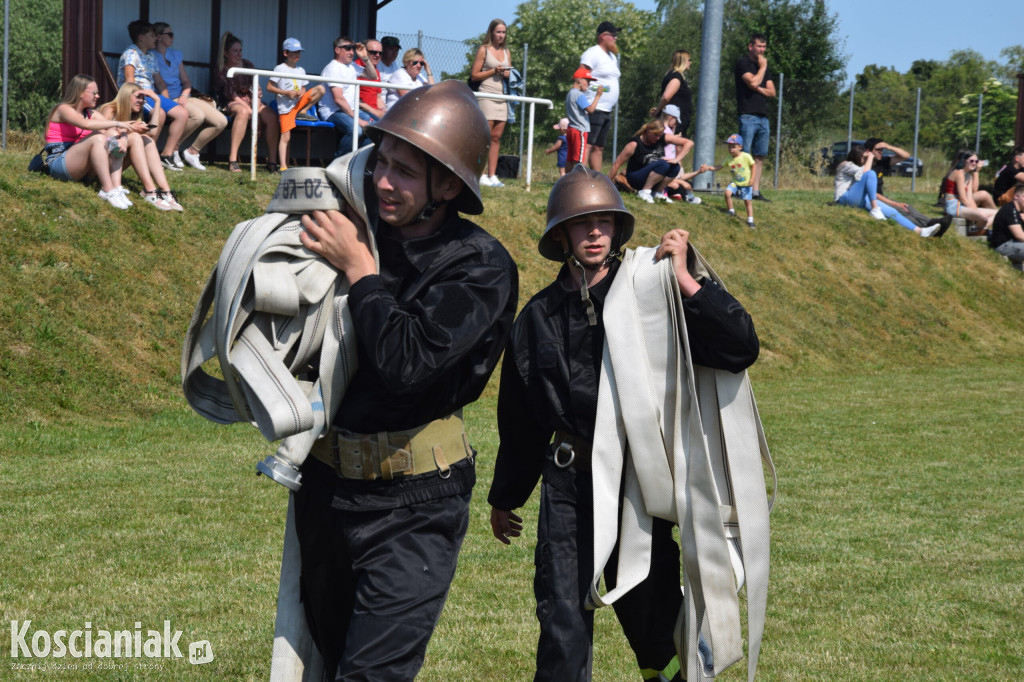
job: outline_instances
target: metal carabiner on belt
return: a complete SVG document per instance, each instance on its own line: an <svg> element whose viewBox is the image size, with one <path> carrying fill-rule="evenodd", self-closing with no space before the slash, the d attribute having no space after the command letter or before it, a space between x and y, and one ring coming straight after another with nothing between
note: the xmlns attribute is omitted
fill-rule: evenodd
<svg viewBox="0 0 1024 682"><path fill-rule="evenodd" d="M572 465L575 459L575 452L572 445L567 442L562 442L556 449L554 453L554 462L557 467L565 469ZM559 459L559 453L563 453L563 452L568 454L568 460L563 463Z"/></svg>

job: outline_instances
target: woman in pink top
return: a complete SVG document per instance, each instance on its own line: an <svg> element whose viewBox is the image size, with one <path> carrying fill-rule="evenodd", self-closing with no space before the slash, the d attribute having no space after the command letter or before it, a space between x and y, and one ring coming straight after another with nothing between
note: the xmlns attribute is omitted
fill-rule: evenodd
<svg viewBox="0 0 1024 682"><path fill-rule="evenodd" d="M124 210L132 205L126 196L127 192L120 186L122 160L127 150L126 134L131 133L143 133L147 130L145 123L112 121L92 115L99 98L98 85L91 76L79 74L69 82L64 99L50 112L45 141L46 165L50 176L63 181L80 181L96 176L101 184L100 197L115 207Z"/></svg>

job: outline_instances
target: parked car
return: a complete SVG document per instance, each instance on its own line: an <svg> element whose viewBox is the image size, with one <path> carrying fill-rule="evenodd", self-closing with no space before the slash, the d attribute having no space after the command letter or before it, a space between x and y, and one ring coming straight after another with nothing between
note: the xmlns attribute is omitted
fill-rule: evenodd
<svg viewBox="0 0 1024 682"><path fill-rule="evenodd" d="M923 163L920 158L910 157L908 159L898 162L893 167L895 175L910 176L914 174L913 169L916 164L916 176L920 178L923 176Z"/></svg>

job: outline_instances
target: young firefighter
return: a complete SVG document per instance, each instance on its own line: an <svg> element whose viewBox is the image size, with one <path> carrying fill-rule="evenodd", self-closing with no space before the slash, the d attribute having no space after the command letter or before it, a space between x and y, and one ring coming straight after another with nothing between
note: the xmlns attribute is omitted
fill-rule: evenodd
<svg viewBox="0 0 1024 682"><path fill-rule="evenodd" d="M367 239L367 227L334 210L303 216L302 244L334 265L349 281L348 305L358 343L358 364L328 435L320 439L302 468L303 486L295 496L296 527L301 555L300 591L309 627L331 680L414 680L447 595L469 519L469 502L475 478L474 455L462 426L461 409L479 397L506 343L517 305L517 269L509 254L495 238L457 213L478 214L484 211L478 186L490 140L489 128L470 88L460 81L444 81L402 98L366 132L376 145L368 203L379 216L375 232L380 264L378 272Z"/></svg>
<svg viewBox="0 0 1024 682"><path fill-rule="evenodd" d="M734 158L728 165L733 180L727 187L724 194L729 215L735 216L735 212L732 199L734 194L744 201L747 215L747 223L750 228L754 228L751 180L753 167L755 162L751 155L743 151L743 138L738 134L731 134L726 141L729 152ZM698 169L698 173L710 170L715 171L722 169L723 165L712 166L704 164Z"/></svg>
<svg viewBox="0 0 1024 682"><path fill-rule="evenodd" d="M589 69L580 66L573 74L573 85L568 92L566 98L566 116L568 120L568 127L566 132L568 153L567 164L571 166L580 163L587 163L586 155L590 128L589 114L595 111L598 103L604 90L603 86L598 86L592 99L588 91L591 81L595 80Z"/></svg>
<svg viewBox="0 0 1024 682"><path fill-rule="evenodd" d="M282 48L285 61L274 68L274 72L281 75L268 80L267 87L268 91L276 95L276 100L280 126L280 136L278 145L279 171L287 170L290 133L296 127L296 118L309 119L308 110L317 103L325 92L324 86L318 85L308 90L305 86L309 82L301 78L307 74L303 67L297 66L303 51L300 41L294 38L287 38L283 43Z"/></svg>
<svg viewBox="0 0 1024 682"><path fill-rule="evenodd" d="M534 586L540 630L534 679L576 682L591 680L593 612L584 608L594 565L593 511L590 464L605 332L602 308L620 266L619 251L633 234L634 218L625 208L617 190L606 176L579 165L556 183L549 196L546 229L538 245L542 256L563 264L554 282L533 297L518 316L504 358L498 404L499 448L490 494L492 534L505 545L522 533L522 518L513 511L525 504L540 478L541 492ZM673 633L682 601L680 586L680 553L669 521L654 519L652 571L646 580L612 604L645 680L678 680L682 678ZM683 296L693 363L739 373L755 361L760 347L750 317L736 299L711 280L695 280L688 269L688 232L676 228L663 235L655 258L671 258L676 280ZM604 573L609 588L615 584L614 561ZM571 446L575 458L566 458L563 443Z"/></svg>

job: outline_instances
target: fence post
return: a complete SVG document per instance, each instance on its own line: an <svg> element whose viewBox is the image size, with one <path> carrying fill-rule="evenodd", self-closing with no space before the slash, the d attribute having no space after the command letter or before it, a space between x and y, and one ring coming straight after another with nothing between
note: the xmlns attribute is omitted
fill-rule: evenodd
<svg viewBox="0 0 1024 682"><path fill-rule="evenodd" d="M780 73L779 78L778 100L776 134L776 148L775 159L774 180L773 187L777 190L779 185L780 161L781 134L782 128L782 117L784 85L784 74Z"/></svg>
<svg viewBox="0 0 1024 682"><path fill-rule="evenodd" d="M983 104L983 93L979 93L979 97L977 121L976 138L974 149L976 154L980 154L981 131Z"/></svg>
<svg viewBox="0 0 1024 682"><path fill-rule="evenodd" d="M918 86L916 96L915 125L914 131L913 154L911 188L911 192L915 192L917 173L918 151L919 123L920 119L921 88Z"/></svg>
<svg viewBox="0 0 1024 682"><path fill-rule="evenodd" d="M418 48L421 52L422 50L423 38L423 32L422 30L418 30L417 35L417 50Z"/></svg>
<svg viewBox="0 0 1024 682"><path fill-rule="evenodd" d="M256 176L257 154L257 142L259 115L259 105L261 100L257 96L259 92L258 79L258 75L252 74L252 88L251 92L252 98L251 127L251 157L250 180L255 182Z"/></svg>
<svg viewBox="0 0 1024 682"><path fill-rule="evenodd" d="M522 95L527 96L528 53L528 43L524 43L523 48L523 67L522 78L523 88ZM523 121L525 110L525 103L520 103L520 116L519 123L520 127L519 138L518 157L522 160L524 140L524 130ZM527 191L529 191L529 177L527 180ZM531 109L531 126L533 114Z"/></svg>
<svg viewBox="0 0 1024 682"><path fill-rule="evenodd" d="M9 80L8 75L9 53L10 15L10 0L5 0L4 7L4 41L2 103L2 140L0 146L3 150L6 150L7 142L8 118L8 88Z"/></svg>
<svg viewBox="0 0 1024 682"><path fill-rule="evenodd" d="M850 87L850 97L848 121L847 154L852 150L852 130L854 107L854 82L851 82Z"/></svg>

